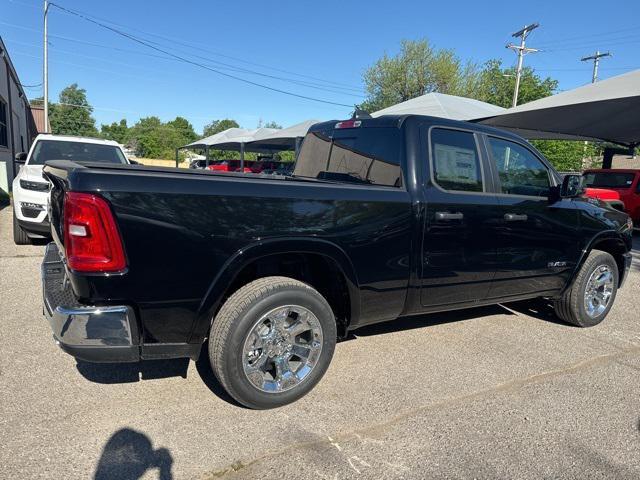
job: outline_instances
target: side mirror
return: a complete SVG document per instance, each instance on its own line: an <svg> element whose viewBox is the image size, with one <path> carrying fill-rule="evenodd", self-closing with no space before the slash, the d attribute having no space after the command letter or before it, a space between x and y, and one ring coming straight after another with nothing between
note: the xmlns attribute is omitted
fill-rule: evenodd
<svg viewBox="0 0 640 480"><path fill-rule="evenodd" d="M15 162L17 163L24 164L26 161L27 157L27 153L25 152L20 152L15 155Z"/></svg>
<svg viewBox="0 0 640 480"><path fill-rule="evenodd" d="M560 197L567 198L576 197L584 193L584 189L582 183L582 175L568 174L563 179L562 185L560 189Z"/></svg>
<svg viewBox="0 0 640 480"><path fill-rule="evenodd" d="M133 165L141 165L141 163L137 161L132 159L128 159L129 163Z"/></svg>

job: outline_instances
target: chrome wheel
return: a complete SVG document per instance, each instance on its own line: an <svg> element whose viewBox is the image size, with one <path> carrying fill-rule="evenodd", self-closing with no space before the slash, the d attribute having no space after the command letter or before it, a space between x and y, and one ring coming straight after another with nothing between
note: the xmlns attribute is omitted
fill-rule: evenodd
<svg viewBox="0 0 640 480"><path fill-rule="evenodd" d="M614 275L612 269L606 265L599 265L592 273L588 280L585 292L584 304L587 315L592 318L600 316L606 309L612 296L614 287Z"/></svg>
<svg viewBox="0 0 640 480"><path fill-rule="evenodd" d="M323 337L322 327L317 317L307 308L296 305L287 305L272 310L260 318L251 329L245 341L243 349L243 367L245 375L252 385L262 391L270 393L280 393L291 389L307 378L316 365L322 351Z"/></svg>

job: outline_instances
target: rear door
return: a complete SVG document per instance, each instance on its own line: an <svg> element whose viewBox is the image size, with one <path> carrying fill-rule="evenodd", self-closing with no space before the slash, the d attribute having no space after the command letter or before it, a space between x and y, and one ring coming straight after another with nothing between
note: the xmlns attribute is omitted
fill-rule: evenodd
<svg viewBox="0 0 640 480"><path fill-rule="evenodd" d="M496 191L500 206L493 223L495 232L493 236L497 250L497 267L489 298L503 298L514 296L557 292L564 286L579 257L580 251L578 213L571 199L558 199L550 202L550 188L557 183L549 166L527 144L495 136L483 136L489 155Z"/></svg>
<svg viewBox="0 0 640 480"><path fill-rule="evenodd" d="M492 192L492 179L482 155L478 136L474 131L447 127L431 127L422 131L428 143L429 158L425 160L429 167L429 174L423 187L427 203L422 247L421 292L421 303L424 307L436 309L449 306L479 302L486 298L495 272L496 250L495 227L496 209L500 208L497 196Z"/></svg>

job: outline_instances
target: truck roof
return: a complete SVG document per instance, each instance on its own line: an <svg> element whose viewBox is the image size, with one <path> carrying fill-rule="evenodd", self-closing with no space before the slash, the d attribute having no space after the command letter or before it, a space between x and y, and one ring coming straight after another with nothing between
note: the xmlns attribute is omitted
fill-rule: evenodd
<svg viewBox="0 0 640 480"><path fill-rule="evenodd" d="M523 138L509 131L496 128L472 122L455 120L431 116L411 114L403 115L384 115L374 118L368 118L356 119L360 121L359 128L400 128L408 122L426 123L430 123L434 125L454 127L472 130L488 134L494 134L522 141ZM323 131L334 128L336 123L346 120L330 120L313 125L308 132Z"/></svg>
<svg viewBox="0 0 640 480"><path fill-rule="evenodd" d="M586 173L594 172L601 173L636 173L640 172L640 169L587 169L583 172Z"/></svg>
<svg viewBox="0 0 640 480"><path fill-rule="evenodd" d="M112 140L101 139L92 137L87 137L67 135L61 135L46 133L42 133L37 135L36 140L63 141L70 142L87 143L108 145L115 146L119 146L121 145Z"/></svg>

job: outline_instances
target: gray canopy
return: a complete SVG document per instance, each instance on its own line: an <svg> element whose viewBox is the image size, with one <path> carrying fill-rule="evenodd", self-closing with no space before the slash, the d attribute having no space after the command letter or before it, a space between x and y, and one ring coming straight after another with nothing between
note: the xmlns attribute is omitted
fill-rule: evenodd
<svg viewBox="0 0 640 480"><path fill-rule="evenodd" d="M259 140L279 131L279 129L265 128L257 128L259 129L250 130L239 128L231 128L205 138L196 141L180 148L210 148L220 150L239 150L259 152L265 151L257 145L251 147L250 143Z"/></svg>
<svg viewBox="0 0 640 480"><path fill-rule="evenodd" d="M384 115L412 114L425 115L457 120L470 120L480 118L484 118L502 113L505 109L488 103L473 99L434 92L423 95L375 112L371 114L374 118Z"/></svg>
<svg viewBox="0 0 640 480"><path fill-rule="evenodd" d="M254 147L277 150L282 150L293 149L296 145L297 140L303 138L311 126L320 122L320 120L310 119L286 128L278 130L261 138L258 138L251 143L250 147Z"/></svg>
<svg viewBox="0 0 640 480"><path fill-rule="evenodd" d="M511 108L496 116L480 120L480 123L512 130L528 138L546 138L599 139L625 145L632 145L640 143L640 70L631 72Z"/></svg>

